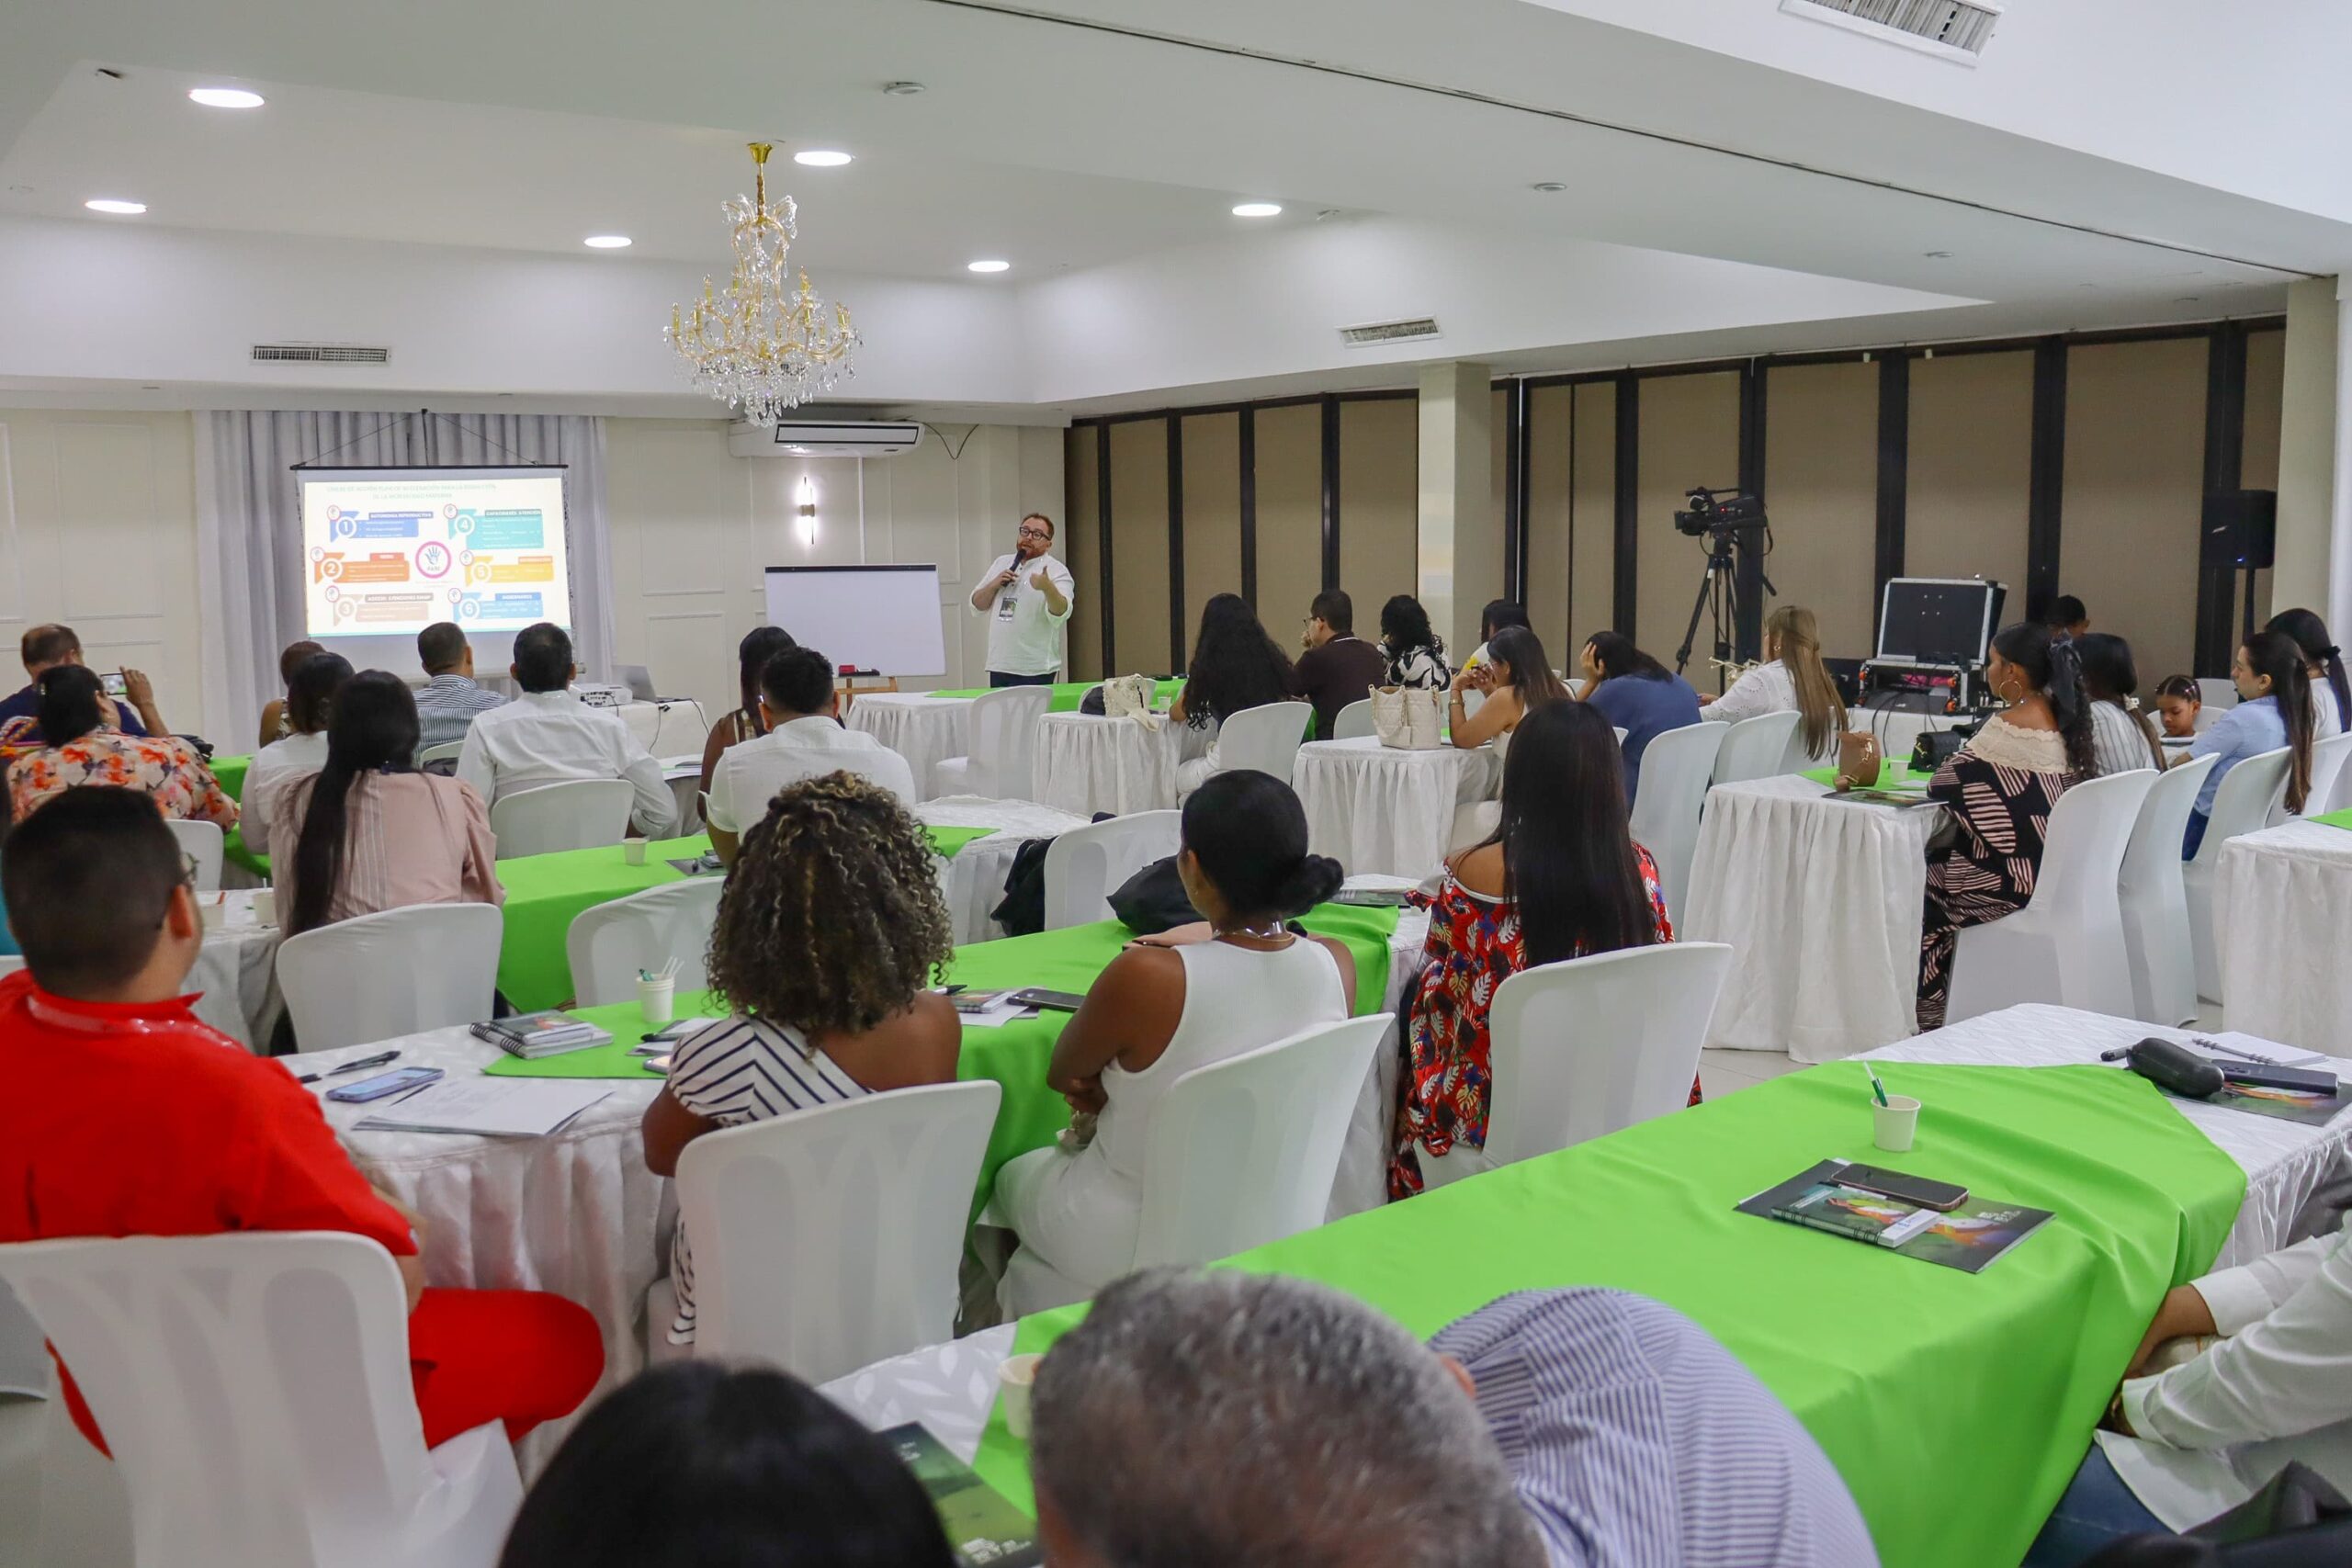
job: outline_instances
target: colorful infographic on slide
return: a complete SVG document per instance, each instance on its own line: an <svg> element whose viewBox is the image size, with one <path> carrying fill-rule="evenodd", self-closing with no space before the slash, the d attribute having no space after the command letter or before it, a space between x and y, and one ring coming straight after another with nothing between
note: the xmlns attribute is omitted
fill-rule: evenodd
<svg viewBox="0 0 2352 1568"><path fill-rule="evenodd" d="M409 469L301 473L307 623L312 637L413 635L434 622L448 620L472 630L510 633L541 621L571 624L561 469Z"/></svg>

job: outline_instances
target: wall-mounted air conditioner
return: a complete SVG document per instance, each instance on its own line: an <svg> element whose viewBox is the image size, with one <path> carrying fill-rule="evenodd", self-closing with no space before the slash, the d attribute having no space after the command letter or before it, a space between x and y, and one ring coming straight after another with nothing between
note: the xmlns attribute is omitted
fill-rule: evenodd
<svg viewBox="0 0 2352 1568"><path fill-rule="evenodd" d="M922 442L924 426L912 422L785 421L771 426L739 421L730 427L728 445L731 455L743 457L887 457L913 451Z"/></svg>

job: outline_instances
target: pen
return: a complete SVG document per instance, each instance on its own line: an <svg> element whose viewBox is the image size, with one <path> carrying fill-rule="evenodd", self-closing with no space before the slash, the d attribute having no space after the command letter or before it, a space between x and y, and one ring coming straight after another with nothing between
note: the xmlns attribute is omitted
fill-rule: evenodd
<svg viewBox="0 0 2352 1568"><path fill-rule="evenodd" d="M330 1076L338 1076L383 1066L398 1059L401 1054L397 1049L345 1064L321 1073L296 1076L299 1083L312 1083Z"/></svg>
<svg viewBox="0 0 2352 1568"><path fill-rule="evenodd" d="M1864 1070L1869 1077L1876 1103L1883 1108L1889 1107L1890 1103L1882 1083L1869 1063L1863 1062Z"/></svg>

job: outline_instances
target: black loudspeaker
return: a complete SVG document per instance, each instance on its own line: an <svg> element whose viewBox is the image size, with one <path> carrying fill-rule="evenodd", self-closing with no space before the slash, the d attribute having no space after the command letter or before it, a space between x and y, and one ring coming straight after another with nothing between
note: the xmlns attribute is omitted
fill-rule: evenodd
<svg viewBox="0 0 2352 1568"><path fill-rule="evenodd" d="M2204 497L2201 560L2207 566L2267 569L2274 564L2277 498L2275 491L2242 491L2211 493Z"/></svg>

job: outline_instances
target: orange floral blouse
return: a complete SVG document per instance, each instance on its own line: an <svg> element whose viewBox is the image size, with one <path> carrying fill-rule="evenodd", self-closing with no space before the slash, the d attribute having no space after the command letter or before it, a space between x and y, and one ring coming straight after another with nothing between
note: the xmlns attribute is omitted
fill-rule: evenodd
<svg viewBox="0 0 2352 1568"><path fill-rule="evenodd" d="M13 818L20 819L50 797L79 784L130 788L150 795L166 818L210 821L226 830L239 822L239 807L222 790L203 760L189 743L175 736L132 737L111 728L101 728L62 746L44 747L23 753L7 770L7 784Z"/></svg>

